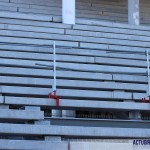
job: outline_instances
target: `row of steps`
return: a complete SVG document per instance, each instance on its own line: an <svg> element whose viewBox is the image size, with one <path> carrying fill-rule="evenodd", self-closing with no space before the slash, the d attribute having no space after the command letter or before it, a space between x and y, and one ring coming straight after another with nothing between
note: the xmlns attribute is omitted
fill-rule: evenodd
<svg viewBox="0 0 150 150"><path fill-rule="evenodd" d="M122 116L130 112L140 112L149 113L150 107L149 103L142 104L140 99L146 95L147 83L146 70L147 72L145 51L149 46L149 29L143 26L135 27L123 24L83 20L78 20L76 25L67 25L61 24L59 18L48 16L12 13L10 14L4 12L0 14L0 82L0 100L1 106L7 108L0 111L0 135L2 136L0 142L0 149L25 149L23 150L36 149L45 150L50 148L56 150L58 149L67 150L68 146L68 142L61 142L63 138L102 138L106 137L113 138L149 138L149 120L146 121L142 120L118 119L116 114ZM48 95L51 90L53 74L52 70L35 65L38 63L53 65L53 55L52 42L56 40L57 66L69 68L65 70L57 69L57 82L58 94L60 97L60 107L56 107L56 100L48 99ZM113 112L116 117L104 118L91 118L79 116L80 118L51 117L51 111L55 109L63 110L86 111L93 111ZM112 36L108 37L108 32ZM5 145L7 141L9 144Z"/></svg>
<svg viewBox="0 0 150 150"><path fill-rule="evenodd" d="M128 15L127 6L127 0L126 1L122 0L108 0L110 1L100 0L102 1L94 0L90 1L90 0L87 1L83 0L76 0L76 12L77 18L80 18L106 20L116 22L127 22L127 13ZM41 1L29 0L22 0L18 1L18 0L3 1L4 0L0 1L0 10L3 11L18 12L20 13L37 14L52 15L57 16L61 16L62 8L62 1L60 0L55 1L53 0L48 1L46 0ZM144 0L140 2L141 22L144 24L148 24L150 23L149 12L149 5L150 5L149 1L145 0Z"/></svg>
<svg viewBox="0 0 150 150"><path fill-rule="evenodd" d="M106 135L111 137L110 135L114 136L118 132L117 137L124 138L128 137L133 138L137 137L144 138L149 137L149 135L144 133L149 133L149 122L134 121L112 120L108 119L104 120L96 120L78 119L72 118L68 119L62 118L48 118L44 116L42 105L36 105L37 102L35 98L33 102L29 97L25 99L29 102L25 104L26 100L22 98L18 99L18 105L17 102L17 98L9 97L5 97L3 100L1 96L0 115L0 149L5 150L32 150L30 149L48 150L50 146L52 150L56 150L61 148L61 150L68 150L68 142L62 140L70 137L79 138L94 138L105 137ZM44 102L44 99L42 99L38 102ZM47 99L47 102L55 102ZM46 108L50 105L45 103ZM140 130L144 126L145 129ZM122 132L127 134L122 135ZM32 107L30 106L32 102ZM138 129L136 128L138 124ZM122 126L125 125L125 128ZM112 129L112 125L114 126Z"/></svg>
<svg viewBox="0 0 150 150"><path fill-rule="evenodd" d="M57 53L57 64L58 66L67 68L73 71L63 70L58 70L58 94L63 98L68 99L72 98L77 99L93 99L97 100L101 99L118 100L141 100L145 95L147 87L146 66L146 60L145 51L150 42L145 40L145 39L149 40L149 34L143 26L133 29L133 27L128 25L112 24L104 22L100 22L94 25L89 20L89 24L85 25L78 24L73 26L69 25L62 25L61 23L47 22L47 18L41 18L41 21L33 20L37 18L31 15L29 20L29 15L22 15L20 14L12 17L4 13L3 12L1 23L2 30L0 31L1 39L1 55L0 53L1 61L1 68L0 72L1 78L2 92L6 95L21 96L30 96L34 97L38 96L42 97L46 97L50 90L52 82L52 70L51 70L37 66L36 63L51 64L53 59L51 45L53 38L58 46L56 51ZM98 33L100 38L95 38L94 36L95 31L91 32L92 28ZM108 31L112 33L112 37L106 36ZM88 91L88 94L83 94L81 93ZM24 18L23 22L19 20L23 17ZM102 28L106 28L101 34ZM115 32L120 35L117 38ZM128 30L130 34L124 32ZM115 42L113 46L111 42ZM46 32L48 27L48 34ZM93 36L89 35L90 32ZM68 31L72 31L69 34ZM89 43L85 43L86 40Z"/></svg>
<svg viewBox="0 0 150 150"><path fill-rule="evenodd" d="M50 90L52 82L52 77L53 75L51 70L36 65L36 63L41 63L51 65L53 60L51 44L54 39L58 45L57 51L57 66L71 69L71 71L67 70L58 70L58 94L63 98L68 99L72 98L77 99L93 99L98 100L99 98L103 99L118 100L139 100L146 95L147 83L146 70L147 72L145 51L149 45L149 41L145 41L144 39L149 39L148 32L145 32L144 27L140 27L134 30L126 25L120 27L119 24L113 25L101 22L102 28L111 29L112 38L106 36L108 31L103 31L103 35L97 25L84 25L78 24L73 26L50 22L48 23L41 20L39 23L43 22L47 25L49 25L53 28L46 33L47 26L37 27L31 15L29 21L28 15L24 15L24 21L19 23L18 21L21 17L20 13L15 19L9 20L10 19L1 20L1 26L5 28L0 31L1 39L1 55L0 53L1 61L0 60L1 68L1 80L0 82L2 86L1 91L7 95L20 96L30 96L37 97L35 96L46 97ZM91 37L86 33L90 31L82 32L84 26L86 30L92 30L92 27L97 27L97 33L100 33L100 38ZM120 32L121 37L115 37L116 33L115 32L118 27ZM125 34L124 30L128 30L133 35ZM66 34L68 30L73 31L72 33ZM29 25L24 25L24 22L31 24ZM56 33L50 34L52 30ZM88 91L87 95L82 93ZM80 32L78 36L74 35ZM125 50L122 48L128 48ZM32 31L34 27L34 32Z"/></svg>

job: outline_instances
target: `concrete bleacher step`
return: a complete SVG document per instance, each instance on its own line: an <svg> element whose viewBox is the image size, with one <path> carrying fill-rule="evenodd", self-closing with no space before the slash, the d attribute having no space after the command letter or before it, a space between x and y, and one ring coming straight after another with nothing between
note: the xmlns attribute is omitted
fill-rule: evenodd
<svg viewBox="0 0 150 150"><path fill-rule="evenodd" d="M15 25L11 24L13 25L8 24L7 27L9 30L24 31L29 31L33 32L36 31L34 32L48 33L53 33L64 34L64 29L58 28L56 27L58 26L53 27L49 28L51 27L42 27L38 26L40 27L36 26L38 27L34 26L27 26L19 25Z"/></svg>
<svg viewBox="0 0 150 150"><path fill-rule="evenodd" d="M140 51L140 49L136 51L136 50L132 49L135 51L127 51L121 50L119 51L121 52L113 50L105 49L101 49L97 50L93 49L83 49L79 48L65 47L57 46L57 55L72 55L78 57L76 56L93 57L101 57L114 58L118 59L117 58L133 60L146 60L146 58L145 51ZM3 52L7 53L7 51L8 51L10 55L16 52L20 53L20 55L24 53L26 53L28 56L28 53L34 54L35 56L39 54L40 53L42 58L43 54L45 58L47 54L52 54L53 52L52 48L47 46L47 47L43 45L39 46L21 45L11 44L5 43L1 43L1 45L0 49L2 53L2 56L0 57L3 57ZM9 55L8 56L9 58ZM36 57L35 58L36 60Z"/></svg>
<svg viewBox="0 0 150 150"><path fill-rule="evenodd" d="M70 98L81 99L79 98L86 99L121 99L130 99L128 100L135 99L140 99L145 96L145 93L136 93L113 90L115 91L103 91L93 90L95 91L89 90L81 90L63 89L58 89L58 95L59 95L64 98ZM1 86L1 90L0 92L7 95L12 95L17 96L17 95L37 97L47 97L51 90L50 88L37 88L31 87L7 86ZM134 95L132 94L136 94L136 98L132 96Z"/></svg>
<svg viewBox="0 0 150 150"><path fill-rule="evenodd" d="M99 50L91 49L86 49L67 47L57 47L57 55L71 56L75 56L75 58L80 58L82 55L83 63L85 59L88 63L88 61L92 63L93 62L94 64L94 59L99 58L106 58L106 56L109 60L110 58L121 59L127 62L126 60L132 61L133 60L140 60L145 62L142 62L146 64L146 58L145 51L142 51L142 49L138 49L137 47L136 52L133 48L133 51L127 51L126 47L121 47L120 45L120 49L123 48L123 50L119 52L119 51L113 50L113 46L112 46L108 48L110 49L103 49ZM44 46L39 46L19 45L11 44L6 45L6 43L1 43L1 48L0 46L1 52L1 57L12 58L17 56L21 58L23 58L21 54L26 54L27 57L24 58L33 59L37 59L39 54L41 55L41 60L48 60L53 52L52 48L50 46L49 48ZM57 59L59 60L59 56ZM119 46L118 49L119 50ZM8 52L8 56L7 54ZM91 62L90 60L91 58ZM33 57L34 56L36 57ZM64 60L65 62L65 59Z"/></svg>
<svg viewBox="0 0 150 150"><path fill-rule="evenodd" d="M150 104L148 103L135 103L131 100L130 102L111 102L101 101L87 100L89 101L82 100L64 99L60 98L60 108L63 109L72 109L79 110L77 109L90 110L98 110L100 109L122 111L131 111L129 110L138 111L149 111ZM5 105L20 106L33 106L40 107L55 108L56 106L56 101L52 99L44 98L35 98L19 97L15 97L5 96ZM141 102L141 99L139 99L139 102Z"/></svg>
<svg viewBox="0 0 150 150"><path fill-rule="evenodd" d="M113 66L113 68L110 64L109 66L107 65L89 64L85 64L65 62L57 62L58 69L61 68L66 68L63 70L69 70L83 72L93 72L98 73L119 74L127 74L142 75L146 75L146 68L141 68L121 66ZM39 69L44 68L35 64L42 64L51 66L54 63L50 62L45 62L37 60L36 61L28 60L23 60L9 59L1 58L0 62L1 66L14 67L31 68ZM19 60L19 65L18 63Z"/></svg>
<svg viewBox="0 0 150 150"><path fill-rule="evenodd" d="M99 81L117 81L121 82L138 83L147 83L147 80L146 76L131 75L127 75L123 74L122 75L116 74L110 74L86 72L70 71L57 71L57 77L61 79L71 79L82 80ZM0 67L0 74L3 76L14 76L38 78L51 78L53 77L53 73L52 70L36 69L33 70L32 68L22 68L20 67L18 68L14 66L15 67L10 66L12 67Z"/></svg>
<svg viewBox="0 0 150 150"><path fill-rule="evenodd" d="M123 46L121 46L120 47L118 45L113 46L115 45L112 45L108 46L110 45L106 46L102 44L101 47L99 43L98 47L99 45L99 48L103 48L104 49L105 48L107 50L119 50L119 47L121 49L121 47L122 47L122 50L131 51L133 51L135 48L135 50L140 52L142 51L140 50L145 51L145 49L141 50L143 49L140 47L138 47L134 48L136 47L131 47L125 46L127 47ZM87 48L91 48L89 47L94 48L98 48L96 46L91 43L90 45L86 43L87 47ZM81 47L85 48L84 47L84 45L86 44L82 43L81 42ZM64 43L60 43L64 45L66 44ZM91 47L92 45L94 47ZM71 45L74 46L76 45Z"/></svg>
<svg viewBox="0 0 150 150"><path fill-rule="evenodd" d="M8 58L19 59L30 60L34 60L49 61L47 62L53 61L53 54L46 54L40 53L20 52L16 52L10 51L12 52L8 51L10 52L5 51L1 51L1 53L0 57L2 58L6 58L10 59ZM66 54L66 55L61 54L63 55L61 55L57 54L57 61L63 62L67 62L82 63L94 63L94 57L87 56L83 57L85 56L74 56L76 55L72 56Z"/></svg>
<svg viewBox="0 0 150 150"><path fill-rule="evenodd" d="M12 107L8 104L9 105L5 104L5 97L1 95L0 98L0 120L1 122L6 121L12 121L10 122L16 121L14 122L19 121L24 121L43 120L44 118L44 112L40 111L40 107L38 106L31 107L31 106L27 104L28 105L22 105L18 107Z"/></svg>
<svg viewBox="0 0 150 150"><path fill-rule="evenodd" d="M116 29L115 33L116 32L120 31L122 33L123 30L125 33L126 30L127 32L127 28L125 31L124 30L125 29L119 30L116 28ZM82 27L80 24L79 28L81 31L81 27ZM136 33L141 33L140 32L139 30L139 32L138 32L135 30ZM131 39L133 39L133 37L132 35ZM138 41L139 39L139 37L137 37ZM144 32L144 31L141 31L143 33L144 33ZM127 37L129 38L129 34ZM85 26L84 29L82 30L85 30ZM146 34L147 33L149 32L145 32ZM135 35L134 38L136 38L136 37ZM133 31L130 32L133 33ZM126 38L126 36L123 37ZM141 39L142 41L142 36ZM89 28L88 30L90 30ZM128 31L127 33L129 33ZM75 26L76 28L76 25ZM11 29L11 26L10 27ZM86 27L87 29L87 26ZM119 25L119 27L120 27L120 26ZM97 28L98 28L98 27L97 26ZM99 28L100 28L100 27L99 26ZM92 29L93 31L93 28ZM95 28L94 27L94 29L95 29ZM30 29L29 28L29 30L30 30ZM107 30L107 32L108 32L108 31ZM112 31L111 30L111 32L112 32ZM85 32L84 31L84 33L85 33ZM121 37L120 36L120 38L121 38ZM147 39L148 39L148 38L147 37ZM75 40L75 39L74 38L74 40Z"/></svg>
<svg viewBox="0 0 150 150"><path fill-rule="evenodd" d="M86 127L105 127L122 128L142 128L149 129L150 122L149 121L133 120L135 121L131 120L123 120L119 119L121 120L115 119L103 119L99 118L102 116L97 115L96 118L91 118L89 117L88 119L88 115L86 115L82 118L48 118L47 116L47 119L49 119L51 123L51 125L56 126L78 126L83 127L81 126Z"/></svg>
<svg viewBox="0 0 150 150"><path fill-rule="evenodd" d="M114 0L114 2L96 1L91 1L77 0L76 5L76 13L78 18L95 19L95 18L103 20L111 21L116 22L127 22L127 2L124 2L123 0L115 2ZM46 14L57 16L55 15L60 15L61 17L61 13L62 5L60 1L57 1L57 4L55 1L51 1L51 2L45 0L41 2L42 1L36 1L36 2L32 0L33 1L26 0L28 1L19 1L15 0L9 1L2 0L0 3L1 11L5 11L7 10L9 12L15 11L20 13L37 14L47 15ZM141 23L145 24L149 24L149 19L148 15L149 9L148 10L150 3L147 1L142 1L140 7L141 5Z"/></svg>
<svg viewBox="0 0 150 150"><path fill-rule="evenodd" d="M51 78L53 77L53 73L52 70L36 69L33 70L32 68L26 68L8 67L0 67L0 73L3 77L4 75L9 76L27 77L42 78ZM98 73L82 72L68 71L57 71L57 76L58 78L67 79L76 79L80 80L103 81L112 81L112 75L108 74ZM135 76L123 76L124 77L115 75L115 80L121 80L121 77L122 77L122 80L127 80L135 82L140 82L144 83L147 82L146 79L146 77L141 78L141 80L138 79L141 77L135 77L134 80L132 78Z"/></svg>
<svg viewBox="0 0 150 150"><path fill-rule="evenodd" d="M142 34L142 30L145 31L149 30L149 26L148 28L147 25L145 29L145 25L136 26L128 24L120 23L116 23L104 21L95 20L81 19L77 19L77 23L74 25L73 26L74 29L79 29L85 31L83 30L89 31L101 31L102 29L106 29L104 30L105 32L107 27L108 28L108 32L115 33L115 32L120 33L118 32L126 33L124 32L126 31L133 30L133 32L131 31L131 34L135 33L139 34L139 36L141 32ZM110 28L112 28L115 30L110 31ZM120 30L116 31L116 29L117 28ZM130 36L130 33L127 32L126 34L129 34ZM94 27L93 30L92 29L92 27ZM140 32L135 32L138 31ZM144 31L143 33L145 33ZM84 27L86 28L83 28Z"/></svg>
<svg viewBox="0 0 150 150"><path fill-rule="evenodd" d="M51 39L47 40L49 39L45 40L47 39L43 40L45 39L33 39L32 40L27 38L23 38L22 36L22 38L18 37L19 38L15 37L17 38L13 37L3 37L1 40L2 43L10 43L10 40L12 44L18 44L22 45L27 44L35 46L33 45L40 45L38 46L43 45L51 45L53 43L53 39L49 40ZM63 41L59 40L57 41L58 43L58 45L65 46L79 47L78 46L78 42L67 41ZM38 38L41 36L39 34Z"/></svg>
<svg viewBox="0 0 150 150"><path fill-rule="evenodd" d="M150 43L145 40L146 41L136 41L136 36L133 40L133 42L130 38L126 39L115 39L100 37L99 38L93 37L74 36L68 35L56 34L52 34L33 32L14 31L7 30L7 32L4 31L6 30L1 30L0 33L1 36L6 36L0 41L3 42L7 42L8 38L5 37L8 36L9 36L9 38L13 37L12 42L12 43L16 41L15 40L15 38L19 40L15 43L21 43L23 42L22 39L25 38L30 38L23 41L28 44L29 44L33 41L33 45L35 41L36 43L35 39L37 39L37 42L43 41L43 44L48 44L48 41L46 40L56 40L61 41L63 39L65 41L72 42L72 44L74 40L74 42L80 42L80 43L82 46L81 47L87 43L92 43L96 45L97 43L113 45L120 45L127 46L148 47ZM72 46L78 47L78 45L77 43L73 45ZM30 43L29 43L29 39L30 39ZM45 41L42 40L45 39Z"/></svg>
<svg viewBox="0 0 150 150"><path fill-rule="evenodd" d="M128 92L115 90L113 91L100 91L96 90L92 91L93 90L84 90L64 89L58 89L58 94L60 97L70 99L70 98L77 99L85 99L102 100L109 100L113 101L118 100L137 100L141 99L146 96L146 93L134 92ZM50 93L51 89L49 88L40 88L28 87L10 86L1 86L1 90L0 92L4 94L5 95L23 96L38 97L43 97L47 98L49 93Z"/></svg>
<svg viewBox="0 0 150 150"><path fill-rule="evenodd" d="M60 146L61 148L61 150L68 150L68 143L62 142L58 142L44 141L28 140L12 140L0 139L0 150L29 150L33 149L36 150L34 149L39 150L50 150L48 149L55 150L60 150Z"/></svg>
<svg viewBox="0 0 150 150"><path fill-rule="evenodd" d="M12 18L9 18L9 15L8 15L8 18L7 15L5 16L5 14L2 13L2 14L0 14L1 16L0 17L1 17L1 20L0 21L1 23L10 25L9 28L11 25L19 25L20 26L21 25L29 26L32 27L33 25L34 27L41 27L40 29L42 28L45 27L45 28L60 28L60 29L67 29L68 28L68 29L71 29L72 28L72 25L69 25L69 24L62 24L62 23L57 23L57 24L53 22L51 22L51 21L49 22L49 21L42 21L42 20L40 21L40 17L39 17L39 20L32 20L32 19L23 19L21 16L20 18L15 17L16 14L14 14L14 18L13 17ZM39 24L39 21L40 21L40 24ZM27 13L26 15L28 15ZM21 14L20 15L21 15Z"/></svg>
<svg viewBox="0 0 150 150"><path fill-rule="evenodd" d="M110 65L126 66L137 67L141 67L145 68L147 67L146 56L143 55L143 56L140 61L138 58L138 56L140 57L141 55L134 55L136 56L132 59L130 58L118 58L119 56L121 57L123 54L111 56L112 55L108 53L108 54L104 52L105 53L100 53L102 54L101 57L95 56L94 53L93 54L94 56L79 56L77 55L81 53L80 52L72 53L75 55L69 55L72 54L71 52L67 54L66 52L64 55L62 51L62 54L57 54L57 55L56 61L62 62L66 62L83 63L99 64ZM1 49L0 57L3 58L18 59L29 60L46 61L53 61L53 55L51 50L49 48L49 50L51 54L47 53L38 53L28 52L10 51L2 51ZM136 58L138 60L133 60ZM72 49L69 50L72 51ZM105 56L109 55L108 56L108 57ZM90 55L90 53L88 54ZM129 53L128 55L130 55ZM125 55L124 57L126 57ZM132 55L131 56L132 58ZM102 57L103 56L105 57ZM114 58L115 57L117 58Z"/></svg>
<svg viewBox="0 0 150 150"><path fill-rule="evenodd" d="M38 17L38 15L31 14L27 15L22 13L14 13L16 12L12 13L6 12L1 12L0 15L1 18L13 18L25 20L29 20L42 21L46 21L47 22L52 21L52 17L47 15L46 17L46 15L42 15Z"/></svg>
<svg viewBox="0 0 150 150"><path fill-rule="evenodd" d="M125 35L123 36L122 34L120 38L119 36L120 39L122 37L124 39L128 39L133 40L135 37L135 40L140 40L139 37L136 38L137 35L135 36L131 36L127 35L129 36ZM126 31L130 31L126 29L119 30L117 29L114 31L113 32L118 32L118 31L122 33L124 32L125 33L130 33ZM90 26L89 29L86 27L88 26L84 27L84 29L83 28L81 25L80 25L78 29L80 29L81 31L81 26L83 31L84 30L85 30L86 28L86 30L90 30ZM136 30L133 31L135 32L131 31L130 34L134 33L135 34L139 33L138 34L140 33L140 31L138 32ZM114 34L114 35L111 36L112 37L117 38L118 36ZM141 32L142 34L146 33L145 34L148 32L142 31ZM92 27L92 30L94 30L98 28L100 29L100 27L95 28L93 29ZM85 35L87 36L87 33L86 35L84 31L84 35L83 33L82 36ZM107 34L105 34L105 37L108 38ZM75 29L77 29L75 24L74 30ZM148 40L150 39L147 37L148 38L144 37ZM108 33L108 29L106 27L106 29ZM89 37L88 39L92 39L91 40L93 39ZM78 36L78 41L80 39ZM109 33L109 38L110 38L110 34ZM67 33L69 33L69 32L68 30ZM70 32L71 33L73 34L73 32ZM93 42L96 42L96 38L95 41ZM111 40L112 42L114 41L112 40ZM97 33L96 36L98 35ZM141 39L142 41L142 36ZM112 32L112 30L110 31ZM103 34L99 34L101 35ZM66 35L65 37L67 37ZM102 36L98 36L100 37ZM84 40L83 38L82 40ZM94 33L93 34L94 36ZM138 45L138 42L137 43Z"/></svg>
<svg viewBox="0 0 150 150"><path fill-rule="evenodd" d="M92 31L92 26L89 26L89 30L87 26L84 29L84 25L74 25L72 30L68 29L66 29L66 34L73 35L77 35L91 37L102 37L116 39L130 39L132 41L133 39L139 41L149 41L150 37L149 39L149 33L146 31L139 30L138 32L138 30L122 29L118 30L118 28L113 28L113 30L109 27L101 27L96 26L96 29L94 25L93 28L94 28ZM145 36L144 38L142 37Z"/></svg>
<svg viewBox="0 0 150 150"><path fill-rule="evenodd" d="M0 116L0 121L25 121L36 120L40 120L44 119L44 113L40 111L26 110L21 110L5 109L1 109L0 107L0 113L1 111Z"/></svg>
<svg viewBox="0 0 150 150"><path fill-rule="evenodd" d="M62 126L44 125L35 125L14 124L0 123L0 134L5 134L14 135L30 136L28 135L35 136L51 136L51 135L55 136L82 137L95 137L99 138L102 137L106 137L106 136L110 138L115 136L119 138L147 138L150 136L149 133L149 129L137 128L121 128L103 127L86 127L66 126Z"/></svg>
<svg viewBox="0 0 150 150"><path fill-rule="evenodd" d="M60 107L63 109L91 109L96 110L103 109L107 110L126 111L132 110L135 111L139 110L144 111L149 111L149 103L133 103L132 99L131 102L119 102L101 101L87 100L85 103L85 100L81 100L65 99L60 98ZM56 107L56 101L52 99L44 98L35 98L17 97L11 97L5 96L5 103L6 105L19 106L41 106L43 109L43 107L52 108ZM141 102L141 99L139 99L139 102Z"/></svg>
<svg viewBox="0 0 150 150"><path fill-rule="evenodd" d="M147 90L147 86L144 84L126 83L107 82L101 82L101 83L97 81L84 81L72 80L68 80L62 79L64 80L58 79L57 80L57 86L61 88L72 89L77 89L94 90L112 90L116 90L137 91L144 92ZM9 85L9 86L13 85L18 86L41 87L50 88L53 83L53 79L49 79L33 78L14 77L10 77L0 76L1 79L0 82L1 85Z"/></svg>

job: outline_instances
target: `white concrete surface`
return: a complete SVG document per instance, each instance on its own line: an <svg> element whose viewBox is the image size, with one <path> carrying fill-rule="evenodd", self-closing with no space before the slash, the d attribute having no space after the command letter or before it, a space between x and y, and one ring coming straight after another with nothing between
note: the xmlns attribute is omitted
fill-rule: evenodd
<svg viewBox="0 0 150 150"><path fill-rule="evenodd" d="M63 20L62 18L63 22L63 23L68 24L75 24L75 0L62 0L62 16Z"/></svg>
<svg viewBox="0 0 150 150"><path fill-rule="evenodd" d="M140 0L128 0L128 20L129 24L134 25L139 25L140 23L140 2L139 4Z"/></svg>

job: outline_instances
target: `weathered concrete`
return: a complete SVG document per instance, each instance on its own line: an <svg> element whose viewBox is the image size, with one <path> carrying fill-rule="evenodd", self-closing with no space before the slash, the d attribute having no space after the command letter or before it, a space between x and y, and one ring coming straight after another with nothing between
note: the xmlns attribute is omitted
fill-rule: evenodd
<svg viewBox="0 0 150 150"><path fill-rule="evenodd" d="M38 112L39 111L25 110L14 110L4 109L0 109L0 119L7 120L39 120L44 119L44 113L40 111Z"/></svg>
<svg viewBox="0 0 150 150"><path fill-rule="evenodd" d="M0 105L0 109L9 109L9 105L5 105L4 104Z"/></svg>
<svg viewBox="0 0 150 150"><path fill-rule="evenodd" d="M138 111L134 112L130 111L132 112L129 112L129 118L133 120L135 119L136 120L141 120L141 112Z"/></svg>
<svg viewBox="0 0 150 150"><path fill-rule="evenodd" d="M130 101L132 102L121 102L99 101L87 100L89 101L84 100L80 100L64 99L60 99L60 108L65 109L65 108L69 109L89 109L87 110L93 109L97 109L95 110L102 109L114 110L121 111L119 110L127 111L131 110L140 111L149 111L150 109L150 104L146 103L137 103ZM46 99L38 98L30 98L14 97L5 97L5 104L16 105L22 105L37 106L41 106L52 107L50 108L56 107L56 103L55 100L51 100L44 98Z"/></svg>
<svg viewBox="0 0 150 150"><path fill-rule="evenodd" d="M84 142L70 142L70 150L78 150L76 149L83 150L94 150L92 149L97 150L101 149L106 150L114 149L117 150L135 150L133 149L139 150L143 150L143 147L145 148L145 146L142 146L133 145L133 140L124 140L118 139L120 140L109 140L111 141L107 140L109 141L105 140L95 140L91 141L93 140L89 141L91 140Z"/></svg>
<svg viewBox="0 0 150 150"><path fill-rule="evenodd" d="M51 16L39 15L32 15L34 14L30 15L32 14L28 15L19 13L5 12L1 12L0 15L0 17L5 18L12 18L21 19L30 20L34 20L38 21L36 20L41 21L52 21L52 17Z"/></svg>
<svg viewBox="0 0 150 150"><path fill-rule="evenodd" d="M41 110L40 107L27 106L25 106L25 110L34 111L40 111Z"/></svg>
<svg viewBox="0 0 150 150"><path fill-rule="evenodd" d="M139 25L140 23L140 6L139 2L141 1L137 0L128 0L128 20L129 24L134 25Z"/></svg>
<svg viewBox="0 0 150 150"><path fill-rule="evenodd" d="M57 79L57 86L58 86L75 89L78 88L86 90L88 89L101 90L112 90L110 89L116 90L120 90L125 91L123 90L138 91L144 91L144 93L147 89L147 85L145 84L129 83L125 83L109 82L111 81L107 82L108 81L103 82L103 84L99 84L99 82L97 81L87 81L73 80ZM39 87L47 87L51 86L48 84L51 84L52 86L53 80L54 79L41 79L37 78L21 77L8 77L0 76L1 80L0 81L1 84L5 84L20 85L34 86Z"/></svg>
<svg viewBox="0 0 150 150"><path fill-rule="evenodd" d="M131 120L130 121L128 117L127 120L119 119L109 119L87 118L50 118L51 124L51 125L60 126L73 126L82 127L80 126L85 127L100 127L98 128L104 127L121 128L142 128L149 129L150 123L150 121L147 120L147 121L142 120L134 118ZM115 112L119 114L121 113L119 112ZM87 116L87 117L91 117L89 116L91 115ZM100 114L99 117L101 117Z"/></svg>
<svg viewBox="0 0 150 150"><path fill-rule="evenodd" d="M113 22L123 22L127 23L127 1L122 0L118 1L112 1L110 2L102 0L103 1L91 1L89 0L85 2L84 0L76 0L76 18L84 18L86 21L82 21L83 23L87 21L87 20L95 20L93 19L100 20L105 20ZM62 5L61 1L51 1L51 3L48 3L47 0L40 1L36 1L35 5L35 1L25 0L27 1L21 0L22 1L13 0L8 3L7 1L1 0L0 5L0 10L2 11L6 11L11 13L14 12L24 13L32 15L33 14L43 14L39 16L44 16L44 15L53 17L53 21L62 22ZM149 24L149 16L148 18L149 9L148 9L150 4L149 1L141 1L141 15L142 17L141 22L144 24Z"/></svg>
<svg viewBox="0 0 150 150"><path fill-rule="evenodd" d="M61 136L45 136L45 141L54 142L61 142L62 140L61 141Z"/></svg>
<svg viewBox="0 0 150 150"><path fill-rule="evenodd" d="M4 101L4 95L3 97L0 93L0 105L3 105ZM1 92L1 87L0 90Z"/></svg>
<svg viewBox="0 0 150 150"><path fill-rule="evenodd" d="M39 107L35 112L32 107L20 113L21 110L13 110L11 115L2 111L2 121L10 121L11 119L12 124L8 123L0 124L0 134L4 134L21 136L22 139L27 136L39 138L52 141L59 140L61 136L66 138L75 137L101 138L105 137L112 138L150 138L149 121L137 120L134 123L133 120L140 118L130 113L131 120L97 120L83 119L79 120L74 117L74 111L78 110L93 111L105 111L118 113L120 116L129 112L140 112L142 111L149 112L150 108L150 103L143 104L134 102L135 100L140 102L141 98L145 96L147 81L145 76L146 72L145 50L150 47L150 27L140 26L134 26L130 24L117 23L102 21L100 19L107 19L113 21L127 21L127 4L122 0L118 1L114 0L108 3L104 0L98 1L85 1L83 0L77 1L77 17L82 17L76 21L77 25L70 25L62 24L61 9L60 1L52 0L51 3L45 3L45 1L37 0L35 6L35 0L12 0L8 3L0 1L0 9L6 10L10 10L11 13L5 12L0 13L0 46L0 93L4 96L0 101L11 108L15 108L35 106ZM68 70L58 70L57 75L58 94L60 97L60 107L57 107L55 100L49 100L48 96L52 83L52 75L53 71L34 64L39 63L51 65L53 58L51 45L54 39L57 44L57 66L68 68ZM52 109L52 117L43 118L43 114L40 109L44 111ZM25 124L19 124L20 119L22 123L25 118ZM42 113L41 119L37 114L34 113ZM141 12L145 15L148 9ZM98 19L97 21L91 20L91 18ZM34 112L32 113L28 116L28 112ZM18 13L11 12L17 10ZM126 100L129 102L122 102ZM49 9L52 11L47 11Z"/></svg>
<svg viewBox="0 0 150 150"><path fill-rule="evenodd" d="M0 149L3 150L32 150L30 149L35 150L50 150L48 149L55 150L68 150L68 143L62 142L63 143L59 142L41 141L36 141L30 140L32 141L24 140L0 140Z"/></svg>
<svg viewBox="0 0 150 150"><path fill-rule="evenodd" d="M43 135L47 136L51 135L56 136L61 136L87 137L92 137L90 138L97 137L106 137L110 138L114 137L119 138L149 138L150 136L150 131L149 129L137 128L115 128L109 127L111 128L105 127L100 128L98 127L84 127L66 126L58 126L34 125L30 125L14 124L0 123L0 134L4 134L15 135L13 134L20 135L35 135L35 136L39 135Z"/></svg>
<svg viewBox="0 0 150 150"><path fill-rule="evenodd" d="M49 150L50 147L51 149L52 150L78 150L76 149L85 150L89 150L93 149L98 150L102 148L104 150L110 150L110 146L113 149L120 150L124 150L129 149L127 150L132 150L136 148L138 150L143 150L143 146L133 146L133 140L121 140L123 139L115 140L96 140L92 139L94 140L88 140L80 142L81 141L72 141L68 143L66 142L59 142L41 141L34 141L16 140L0 140L0 149L3 150L28 150L32 149L43 150Z"/></svg>
<svg viewBox="0 0 150 150"><path fill-rule="evenodd" d="M58 89L58 94L60 97L64 96L70 98L68 97L80 98L97 99L130 99L128 100L132 99L132 92L120 92L112 91L102 91L94 90L96 91L88 90L74 90L70 89L66 90L62 89ZM2 93L6 93L6 94L10 93L16 95L20 95L25 96L30 95L34 97L35 96L48 96L49 90L49 88L37 88L27 87L7 86L3 86L2 89ZM143 98L144 93L139 93L139 97ZM137 99L139 99L138 97Z"/></svg>
<svg viewBox="0 0 150 150"><path fill-rule="evenodd" d="M53 108L51 113L53 118L54 117L61 117L62 115L62 111L60 110L54 109ZM55 104L56 106L56 101Z"/></svg>
<svg viewBox="0 0 150 150"><path fill-rule="evenodd" d="M63 23L68 24L75 24L75 0L62 0L62 16L63 20L62 18L63 22Z"/></svg>
<svg viewBox="0 0 150 150"><path fill-rule="evenodd" d="M76 114L75 110L62 110L62 117L67 117L65 118L70 117L75 118Z"/></svg>
<svg viewBox="0 0 150 150"><path fill-rule="evenodd" d="M38 121L33 122L36 124L34 125L50 125L50 121L44 120L45 119Z"/></svg>

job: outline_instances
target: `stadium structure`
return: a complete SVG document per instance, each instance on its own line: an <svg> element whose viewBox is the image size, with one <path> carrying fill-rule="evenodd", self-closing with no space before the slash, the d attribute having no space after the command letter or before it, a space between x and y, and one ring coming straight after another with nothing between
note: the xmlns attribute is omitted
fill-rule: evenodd
<svg viewBox="0 0 150 150"><path fill-rule="evenodd" d="M0 149L3 150L101 150L112 150L115 143L119 150L132 150L132 140L142 140L150 138L150 118L149 61L150 39L150 0L0 0Z"/></svg>

